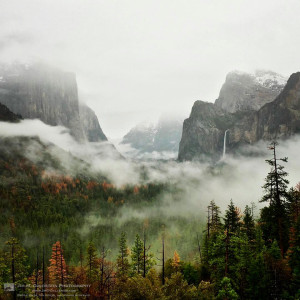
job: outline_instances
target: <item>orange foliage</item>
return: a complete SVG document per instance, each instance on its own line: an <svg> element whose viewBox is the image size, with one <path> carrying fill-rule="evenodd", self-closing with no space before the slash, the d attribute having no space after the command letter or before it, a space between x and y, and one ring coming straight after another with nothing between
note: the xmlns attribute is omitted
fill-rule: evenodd
<svg viewBox="0 0 300 300"><path fill-rule="evenodd" d="M65 284L67 280L67 273L66 268L67 268L64 257L63 256L63 250L59 241L57 241L52 247L52 254L50 260L50 266L48 267L49 275L49 282L52 284Z"/></svg>
<svg viewBox="0 0 300 300"><path fill-rule="evenodd" d="M105 181L102 183L103 190L104 189L106 191L108 189L114 188L114 185L110 184Z"/></svg>
<svg viewBox="0 0 300 300"><path fill-rule="evenodd" d="M93 189L99 185L97 182L93 181L89 181L86 186L88 190L92 190Z"/></svg>
<svg viewBox="0 0 300 300"><path fill-rule="evenodd" d="M56 176L52 175L49 177L41 183L41 186L46 193L56 194L65 193L69 192L72 189L76 187L75 181L70 177L68 176ZM42 174L45 175L45 173Z"/></svg>
<svg viewBox="0 0 300 300"><path fill-rule="evenodd" d="M172 262L172 266L177 270L179 269L180 265L180 257L178 253L176 252L178 251L174 251L174 254Z"/></svg>
<svg viewBox="0 0 300 300"><path fill-rule="evenodd" d="M133 190L134 194L138 194L139 192L139 187L137 186L135 186Z"/></svg>

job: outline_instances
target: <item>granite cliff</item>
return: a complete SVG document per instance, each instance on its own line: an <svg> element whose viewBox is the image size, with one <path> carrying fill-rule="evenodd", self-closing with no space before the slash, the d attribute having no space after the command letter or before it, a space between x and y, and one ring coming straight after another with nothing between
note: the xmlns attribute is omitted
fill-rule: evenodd
<svg viewBox="0 0 300 300"><path fill-rule="evenodd" d="M13 113L21 115L25 119L33 119L37 118L41 120L45 123L53 126L60 125L64 126L69 129L71 133L77 141L81 142L88 141L100 141L107 140L101 129L95 114L91 109L84 105L79 105L77 85L75 74L69 72L65 72L43 65L38 64L30 66L19 64L0 66L0 102L8 107Z"/></svg>
<svg viewBox="0 0 300 300"><path fill-rule="evenodd" d="M85 105L81 103L80 102L79 109L79 113L83 130L84 134L89 142L92 142L107 141L107 138L103 132L101 128L97 117L95 113L92 109Z"/></svg>
<svg viewBox="0 0 300 300"><path fill-rule="evenodd" d="M295 134L300 133L300 72L291 75L286 85L279 95L272 101L265 104L258 110L243 110L232 113L222 108L216 104L199 101L195 102L189 118L184 121L183 128L182 138L180 142L178 159L181 161L188 160L195 160L211 158L214 160L219 159L222 153L224 134L228 128L227 150L232 153L238 150L240 146L254 143L261 140L285 139Z"/></svg>
<svg viewBox="0 0 300 300"><path fill-rule="evenodd" d="M216 106L232 113L239 111L259 110L264 104L271 102L276 98L285 86L287 79L283 76L275 72L269 71L258 70L254 74L237 71L233 71L228 74L224 83L220 91L218 99L214 102Z"/></svg>

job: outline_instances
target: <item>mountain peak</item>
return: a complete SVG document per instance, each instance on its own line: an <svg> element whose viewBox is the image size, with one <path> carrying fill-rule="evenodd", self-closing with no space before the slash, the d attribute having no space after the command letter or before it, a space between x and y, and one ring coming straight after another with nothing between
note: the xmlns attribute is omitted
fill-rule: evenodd
<svg viewBox="0 0 300 300"><path fill-rule="evenodd" d="M258 110L265 104L273 101L283 89L287 81L287 78L275 72L267 70L257 70L253 73L249 73L235 70L227 74L225 82L222 87L218 98L215 102L216 106L224 110L232 113L238 111Z"/></svg>
<svg viewBox="0 0 300 300"><path fill-rule="evenodd" d="M232 102L242 106L231 108L239 108L234 112L228 111L229 105L226 110L219 109L221 105L229 102L217 102L210 105L204 102L198 101L195 102L190 117L184 121L182 138L180 143L178 159L182 161L187 160L199 159L207 161L208 157L217 161L223 153L225 133L229 130L226 141L228 152L233 153L239 150L241 146L253 144L261 140L271 141L278 139L285 139L300 133L300 72L291 75L279 95L256 110L242 102ZM246 100L259 100L258 95L255 91L263 95L268 96L276 94L274 91L262 85L267 85L268 80L276 81L278 77L276 73L266 71L256 73L256 77L247 74L240 79L244 83L239 85L239 81L235 82L226 82L222 88L221 94L230 97L224 92L231 92L231 98L226 99L245 99L245 93L253 93ZM241 75L230 73L233 78ZM261 79L260 84L254 81ZM256 87L253 91L253 81ZM244 86L248 82L248 86ZM250 84L248 81L250 77Z"/></svg>

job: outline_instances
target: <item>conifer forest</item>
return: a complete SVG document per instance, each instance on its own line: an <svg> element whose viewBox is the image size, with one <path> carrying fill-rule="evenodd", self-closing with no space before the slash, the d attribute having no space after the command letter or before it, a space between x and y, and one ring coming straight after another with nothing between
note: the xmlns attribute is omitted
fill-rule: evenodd
<svg viewBox="0 0 300 300"><path fill-rule="evenodd" d="M265 162L270 166L263 187L264 195L259 201L265 204L256 216L253 212L256 203L250 203L244 207L238 207L230 198L226 210L222 212L213 199L209 204L205 213L192 220L180 218L165 220L153 216L141 221L129 221L120 226L113 222L101 223L87 231L78 231L86 213L91 210L112 220L122 206L147 205L154 200L159 206L159 196L163 188L172 193L175 187L156 184L118 188L100 178L94 179L77 176L44 177L42 168L23 160L18 162L1 159L1 241L5 244L1 249L0 261L1 299L14 299L19 295L32 299L80 297L95 299L299 299L300 292L300 185L289 188L289 177L284 165L288 159L276 157L276 142L269 145L270 158ZM6 282L15 282L16 290L10 294L2 288ZM176 237L171 231L172 224L178 224L182 235ZM191 235L191 239L185 239L184 235Z"/></svg>
<svg viewBox="0 0 300 300"><path fill-rule="evenodd" d="M0 0L0 300L69 300L300 300L300 33L300 0L208 0Z"/></svg>

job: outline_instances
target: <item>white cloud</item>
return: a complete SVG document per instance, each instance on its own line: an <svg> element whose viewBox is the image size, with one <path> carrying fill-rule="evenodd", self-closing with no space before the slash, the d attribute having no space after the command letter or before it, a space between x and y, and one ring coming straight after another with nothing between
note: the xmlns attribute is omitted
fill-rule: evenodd
<svg viewBox="0 0 300 300"><path fill-rule="evenodd" d="M38 136L46 144L50 142L80 158L90 163L92 172L100 172L111 180L115 185L120 186L127 184L139 184L144 182L144 171L148 177L147 182L159 182L174 185L178 190L174 200L168 192L161 195L162 203L155 211L150 207L149 213L154 213L158 210L170 215L181 215L196 214L203 211L209 201L214 199L219 206L224 210L231 198L241 209L246 205L260 200L263 193L262 187L265 177L269 171L269 166L263 161L272 155L266 150L268 142L260 142L250 149L262 154L258 157L243 156L233 157L227 155L226 162L222 161L214 166L204 163L187 162L179 163L175 161L163 162L150 161L137 163L118 157L108 143L99 143L79 144L72 138L64 127L47 125L38 120L24 120L19 123L12 123L0 122L0 136ZM300 136L295 136L289 140L280 142L277 153L278 157L288 156L289 160L285 167L289 174L290 186L295 186L300 180L300 162L299 158ZM62 152L56 151L56 155L61 159L66 166L65 157ZM144 212L135 212L136 217L148 213L146 207Z"/></svg>
<svg viewBox="0 0 300 300"><path fill-rule="evenodd" d="M172 1L148 1L128 0L124 1L64 0L30 0L26 1L10 0L2 0L0 14L0 60L6 62L10 60L43 60L64 69L73 71L77 73L80 95L97 113L104 131L108 136L121 137L132 127L143 120L160 116L161 111L179 111L187 117L195 99L214 101L225 78L226 73L233 69L251 71L257 68L272 69L288 76L299 68L300 26L300 2L295 0L234 1Z"/></svg>

